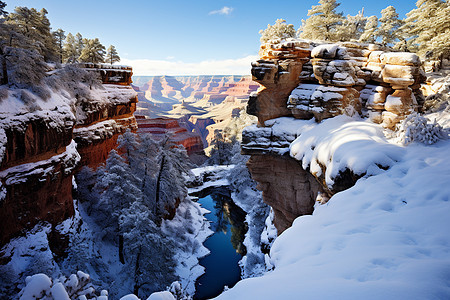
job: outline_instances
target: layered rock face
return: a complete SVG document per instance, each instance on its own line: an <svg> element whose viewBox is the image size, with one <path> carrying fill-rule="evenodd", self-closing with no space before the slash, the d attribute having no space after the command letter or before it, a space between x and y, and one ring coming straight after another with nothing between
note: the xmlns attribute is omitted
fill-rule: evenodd
<svg viewBox="0 0 450 300"><path fill-rule="evenodd" d="M152 138L156 139L160 139L164 134L170 134L170 139L175 143L183 146L187 151L189 155L201 153L203 152L203 143L199 134L194 133L190 132L185 128L181 127L177 119L165 118L149 119L144 117L138 116L137 119L138 129L138 133L143 134L149 134Z"/></svg>
<svg viewBox="0 0 450 300"><path fill-rule="evenodd" d="M248 165L253 177L263 191L264 200L275 210L275 223L279 232L289 227L295 217L312 212L317 195L322 199L326 199L336 192L351 187L359 177L349 170L339 173L334 186L329 188L321 176L313 176L301 167L301 162L285 157L290 145L296 137L296 133L287 133L276 126L273 119L285 117L308 120L312 118L319 122L325 119L345 114L350 116L358 114L391 129L410 113L421 109L423 97L420 90L420 85L425 79L423 68L417 55L410 53L392 52L377 45L352 43L330 44L319 44L293 39L286 40L273 40L261 46L259 55L261 59L251 64L253 80L261 84L261 88L250 97L246 112L258 116L258 126L244 131L242 149L243 153L251 155ZM326 174L324 169L318 173Z"/></svg>
<svg viewBox="0 0 450 300"><path fill-rule="evenodd" d="M137 126L136 120L133 114L136 109L137 97L135 92L130 86L103 84L104 89L99 91L96 98L82 103L81 109L77 115L77 120L73 132L73 137L77 144L77 149L81 156L81 166L88 166L95 169L97 166L105 161L110 151L116 147L116 143L118 136L122 134L128 129L136 132Z"/></svg>
<svg viewBox="0 0 450 300"><path fill-rule="evenodd" d="M30 229L40 221L48 221L54 225L73 215L72 182L73 174L77 166L88 165L94 167L105 160L108 152L114 148L118 134L129 128L136 129L136 122L133 115L136 105L136 94L128 84L131 77L131 69L123 67L123 70L116 68L110 71L94 69L90 65L89 70L102 73L105 83L115 82L92 90L87 87L86 98L78 100L65 90L51 91L48 99L42 99L26 90L15 89L7 90L7 97L0 102L0 243L4 243L25 229Z"/></svg>
<svg viewBox="0 0 450 300"><path fill-rule="evenodd" d="M263 200L274 209L274 224L279 234L292 225L292 223L299 215L312 214L314 208L315 200L321 191L321 187L314 177L308 172L304 170L296 160L287 156L282 156L270 154L264 155L252 155L247 164L254 180L258 182L257 188L263 192Z"/></svg>

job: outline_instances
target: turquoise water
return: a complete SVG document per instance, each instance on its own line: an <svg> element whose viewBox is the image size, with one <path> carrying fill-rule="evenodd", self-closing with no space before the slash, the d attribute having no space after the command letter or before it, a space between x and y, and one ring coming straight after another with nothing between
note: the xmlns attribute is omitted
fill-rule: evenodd
<svg viewBox="0 0 450 300"><path fill-rule="evenodd" d="M212 252L200 260L200 265L205 266L205 273L196 281L196 293L194 299L208 299L219 295L223 290L225 286L231 287L240 280L240 269L237 262L245 255L245 248L242 244L246 230L245 219L245 213L238 207L234 204L228 194L222 189L214 189L206 196L199 198L198 202L205 208L212 212L204 215L211 223L211 229L215 232L205 241L204 245Z"/></svg>

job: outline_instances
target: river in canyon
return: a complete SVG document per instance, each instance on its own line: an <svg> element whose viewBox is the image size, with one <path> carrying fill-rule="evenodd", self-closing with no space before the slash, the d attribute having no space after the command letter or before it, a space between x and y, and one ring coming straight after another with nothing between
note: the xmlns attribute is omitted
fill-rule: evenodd
<svg viewBox="0 0 450 300"><path fill-rule="evenodd" d="M211 212L204 215L211 224L211 229L214 233L203 243L212 253L200 259L199 264L205 267L205 273L196 281L196 293L193 299L209 299L218 295L223 291L225 286L231 287L240 280L241 276L240 268L238 263L247 252L243 243L247 229L245 221L245 212L232 201L228 188L223 186L204 189L192 195L198 198L200 205Z"/></svg>

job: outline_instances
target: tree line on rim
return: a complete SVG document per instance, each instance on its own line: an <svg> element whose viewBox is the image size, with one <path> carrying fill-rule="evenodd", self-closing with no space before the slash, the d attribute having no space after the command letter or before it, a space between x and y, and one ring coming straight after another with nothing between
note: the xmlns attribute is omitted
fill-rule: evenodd
<svg viewBox="0 0 450 300"><path fill-rule="evenodd" d="M59 29L52 31L50 22L47 16L48 11L44 8L39 11L34 8L22 7L16 7L13 13L8 13L5 9L6 3L0 0L0 53L1 69L0 74L1 78L0 85L9 84L8 71L14 68L14 65L23 65L21 59L36 61L44 63L76 63L80 62L101 63L106 62L111 64L121 61L116 48L112 45L106 50L98 38L91 39L83 38L79 32L74 36L69 32L66 37L65 30ZM31 75L35 74L37 72L32 72Z"/></svg>
<svg viewBox="0 0 450 300"><path fill-rule="evenodd" d="M389 6L381 11L381 17L374 16L364 16L364 8L355 16L348 15L344 17L344 13L337 10L340 4L335 0L320 0L318 5L313 6L308 12L308 18L302 21L300 28L296 31L293 24L287 24L285 20L277 19L274 25L270 25L264 30L260 30L261 40L262 44L272 39L296 37L312 40L320 40L328 42L353 41L368 43L378 43L402 51L416 52L427 59L436 59L441 60L450 56L450 41L449 37L450 25L450 2L441 0L417 0L416 8L407 13L405 19L400 19L394 6Z"/></svg>

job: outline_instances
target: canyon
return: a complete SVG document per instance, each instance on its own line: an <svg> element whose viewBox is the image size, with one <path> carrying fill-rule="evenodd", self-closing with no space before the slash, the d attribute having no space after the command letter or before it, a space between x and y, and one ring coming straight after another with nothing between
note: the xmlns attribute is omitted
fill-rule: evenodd
<svg viewBox="0 0 450 300"><path fill-rule="evenodd" d="M201 143L187 146L191 148L207 148L214 136L214 130L222 131L228 125L228 121L234 117L238 117L245 108L247 104L249 96L259 88L259 84L251 80L251 76L219 75L212 76L133 76L133 86L137 93L139 101L135 115L141 118L151 119L166 118L170 120L177 119L181 127L186 128L190 136L200 137ZM191 143L195 140L190 138L190 142L183 142L182 145ZM175 140L180 141L184 137L179 137Z"/></svg>

